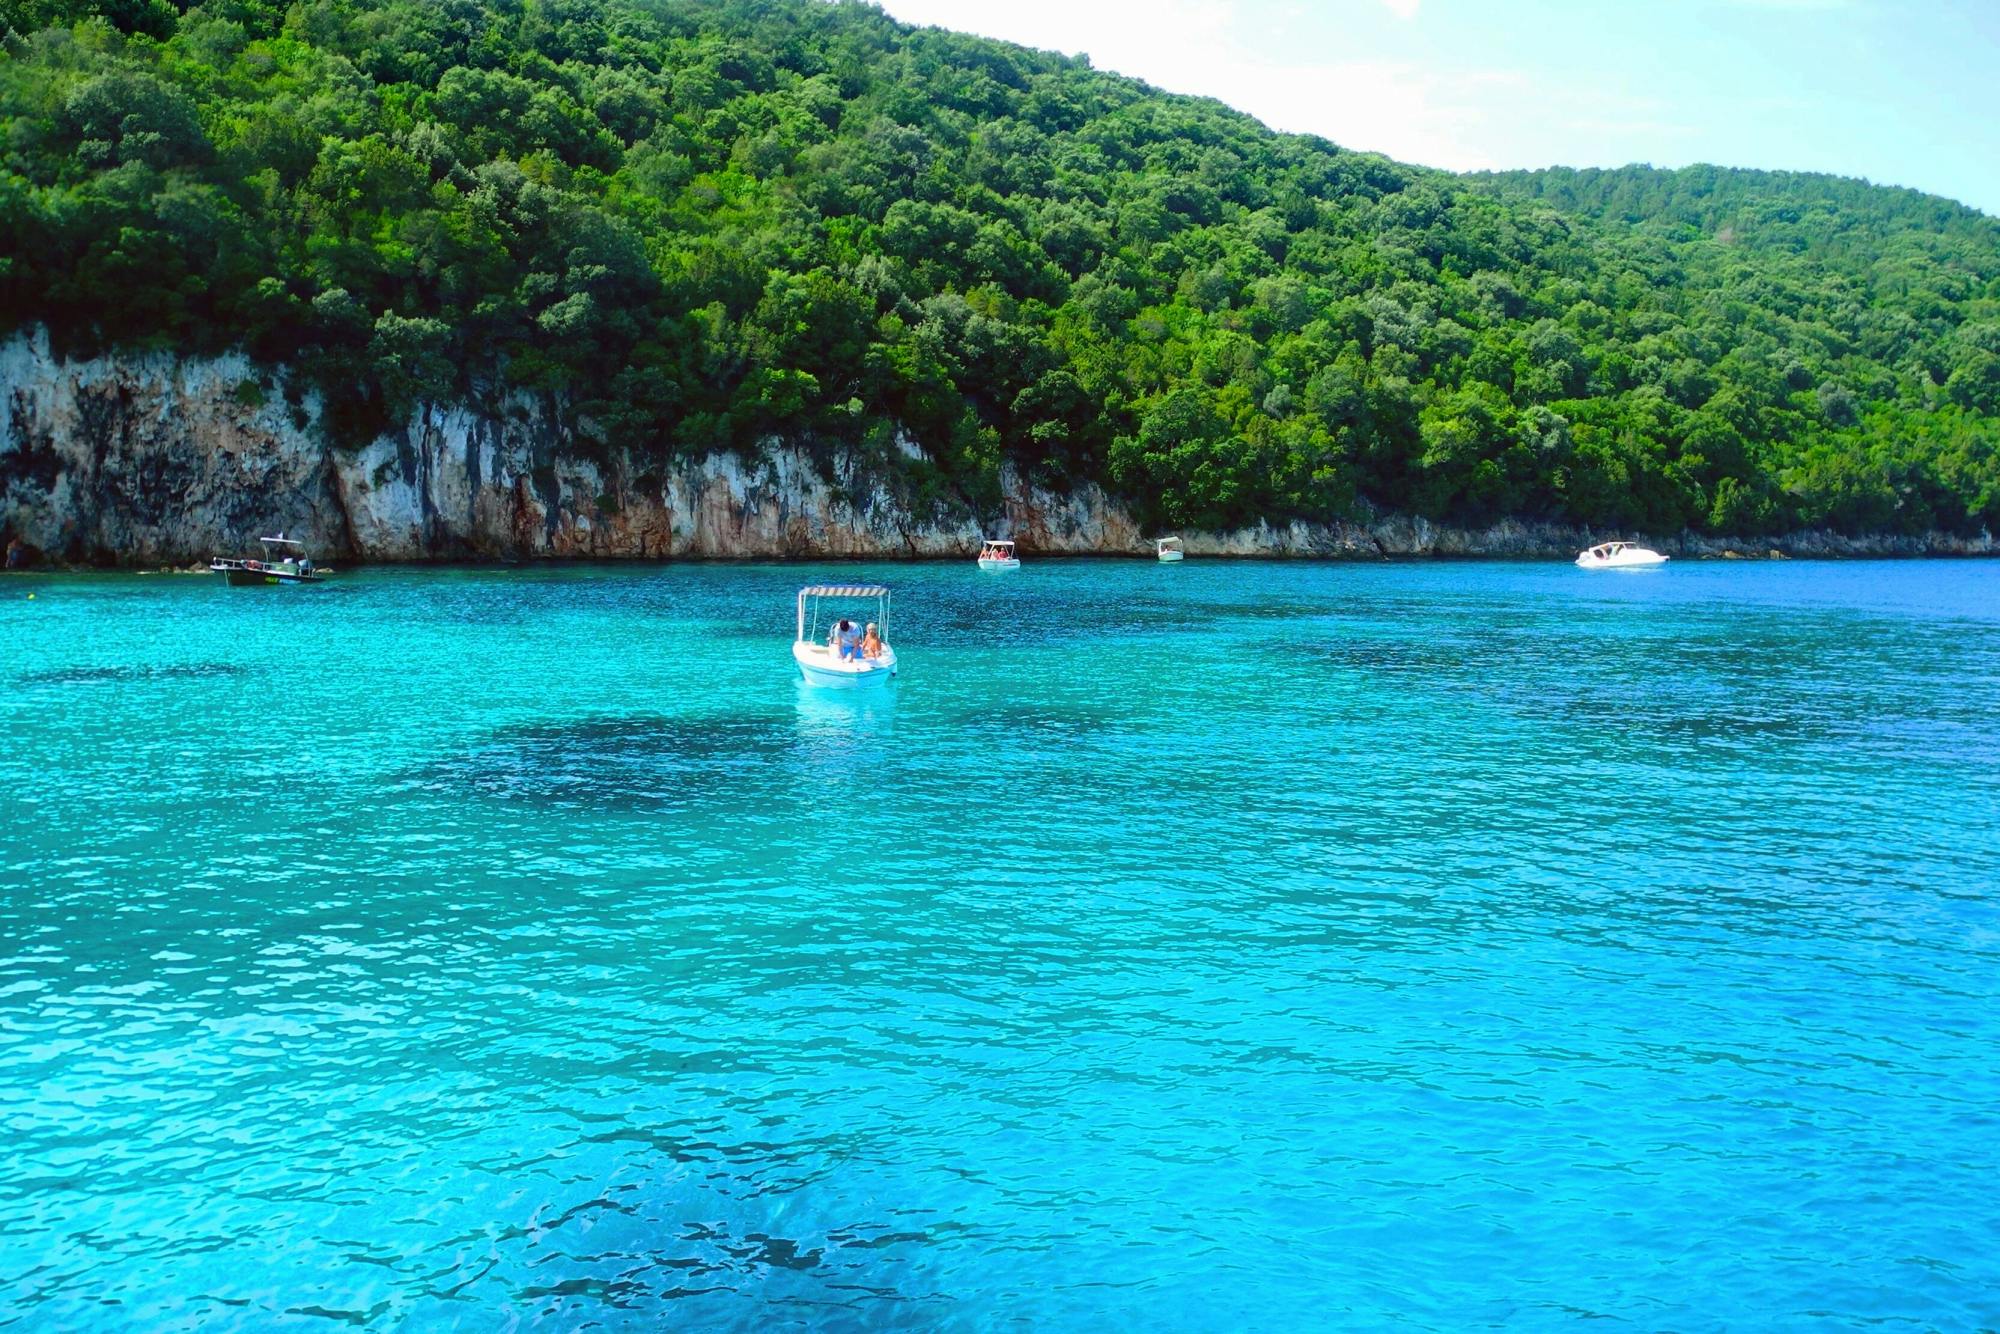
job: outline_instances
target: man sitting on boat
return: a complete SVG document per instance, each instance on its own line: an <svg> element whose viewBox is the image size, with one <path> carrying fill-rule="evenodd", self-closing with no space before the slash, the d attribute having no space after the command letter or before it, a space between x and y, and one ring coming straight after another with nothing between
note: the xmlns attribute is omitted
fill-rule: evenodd
<svg viewBox="0 0 2000 1334"><path fill-rule="evenodd" d="M835 627L831 637L833 649L841 660L858 660L861 655L861 630L852 621L842 617Z"/></svg>

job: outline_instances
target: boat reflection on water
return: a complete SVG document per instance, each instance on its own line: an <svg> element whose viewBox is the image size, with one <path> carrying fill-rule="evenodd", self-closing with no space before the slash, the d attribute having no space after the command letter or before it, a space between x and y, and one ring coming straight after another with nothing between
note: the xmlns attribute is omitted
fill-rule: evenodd
<svg viewBox="0 0 2000 1334"><path fill-rule="evenodd" d="M848 740L871 747L887 741L893 732L899 690L837 691L818 688L801 679L795 682L795 713L800 739L809 743L823 743L836 748Z"/></svg>
<svg viewBox="0 0 2000 1334"><path fill-rule="evenodd" d="M833 691L815 688L801 680L795 687L795 745L817 799L831 792L852 792L862 796L884 780L885 765L894 768L898 751L895 726L897 686L868 691Z"/></svg>

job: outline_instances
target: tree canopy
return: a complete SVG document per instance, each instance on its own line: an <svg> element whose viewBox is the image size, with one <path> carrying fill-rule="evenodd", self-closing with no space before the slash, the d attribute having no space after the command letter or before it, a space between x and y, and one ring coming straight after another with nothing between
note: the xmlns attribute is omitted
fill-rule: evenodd
<svg viewBox="0 0 2000 1334"><path fill-rule="evenodd" d="M620 451L647 464L778 440L878 461L931 497L990 503L1005 461L1050 484L1101 481L1163 525L1346 514L1360 500L1467 523L1520 515L1667 532L1971 530L2000 522L2000 222L1945 200L1836 178L1711 168L1450 175L1275 132L1213 101L1169 95L1057 55L893 21L867 5L794 0L0 0L0 327L44 326L63 349L248 350L289 394L319 388L336 442L367 439L423 403L523 392L560 406L578 451Z"/></svg>

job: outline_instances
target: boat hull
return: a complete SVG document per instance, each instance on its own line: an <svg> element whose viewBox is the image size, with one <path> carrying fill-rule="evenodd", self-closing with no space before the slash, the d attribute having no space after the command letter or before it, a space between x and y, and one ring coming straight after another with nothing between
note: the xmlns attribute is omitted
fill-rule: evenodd
<svg viewBox="0 0 2000 1334"><path fill-rule="evenodd" d="M1587 553L1578 557L1575 563L1578 567L1588 569L1637 569L1656 568L1667 563L1670 557L1656 553L1648 553L1637 555L1622 555L1609 559L1591 558Z"/></svg>
<svg viewBox="0 0 2000 1334"><path fill-rule="evenodd" d="M795 642L792 649L795 662L807 684L818 688L850 690L879 688L895 677L897 670L896 658L893 649L885 648L879 658L843 661L824 645Z"/></svg>
<svg viewBox="0 0 2000 1334"><path fill-rule="evenodd" d="M981 559L977 563L981 570L987 572L1002 572L1020 569L1020 561L1016 559L1001 560Z"/></svg>
<svg viewBox="0 0 2000 1334"><path fill-rule="evenodd" d="M211 566L212 572L222 575L227 585L234 587L250 587L283 584L306 584L323 582L323 577L317 574L304 575L294 572L285 572L269 569L254 569L238 566L218 566Z"/></svg>
<svg viewBox="0 0 2000 1334"><path fill-rule="evenodd" d="M1159 552L1157 559L1162 563L1176 563L1184 560L1184 553L1175 551Z"/></svg>

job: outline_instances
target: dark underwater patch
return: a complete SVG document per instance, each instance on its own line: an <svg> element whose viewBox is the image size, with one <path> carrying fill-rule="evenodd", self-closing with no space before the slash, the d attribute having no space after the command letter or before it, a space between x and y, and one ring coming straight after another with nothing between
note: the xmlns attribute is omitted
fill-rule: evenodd
<svg viewBox="0 0 2000 1334"><path fill-rule="evenodd" d="M1081 641L1100 641L1132 635L1201 631L1214 623L1215 616L1201 607L1147 598L1125 598L1104 602L1047 603L1017 596L1003 596L980 602L958 602L925 610L922 620L924 639L938 646L990 645L1001 641L1015 648L1046 647Z"/></svg>
<svg viewBox="0 0 2000 1334"><path fill-rule="evenodd" d="M1709 702L1696 695L1636 698L1629 692L1589 692L1540 699L1512 690L1499 701L1520 717L1540 716L1581 730L1585 735L1614 733L1651 739L1656 745L1675 751L1718 745L1734 745L1757 741L1811 743L1837 740L1840 734L1830 718L1815 712L1808 701L1784 698L1756 703L1723 701Z"/></svg>
<svg viewBox="0 0 2000 1334"><path fill-rule="evenodd" d="M1431 675L1443 680L1454 677L1465 669L1478 650L1467 645L1433 637L1428 639L1343 638L1302 645L1301 652L1312 660L1345 669L1397 675Z"/></svg>
<svg viewBox="0 0 2000 1334"><path fill-rule="evenodd" d="M1206 609L1217 619L1298 621L1355 613L1351 605L1330 598L1323 601L1308 601L1273 598L1267 598L1245 603L1221 604Z"/></svg>
<svg viewBox="0 0 2000 1334"><path fill-rule="evenodd" d="M1116 724L1114 717L1107 712L1053 703L1008 700L994 703L982 703L964 713L963 722L994 734L1018 737L1074 736L1094 733Z"/></svg>
<svg viewBox="0 0 2000 1334"><path fill-rule="evenodd" d="M50 669L24 674L17 679L25 685L65 685L119 683L246 676L250 670L239 665L223 663L196 663L159 666L99 666Z"/></svg>
<svg viewBox="0 0 2000 1334"><path fill-rule="evenodd" d="M439 793L470 793L489 798L601 809L676 809L726 795L752 791L775 770L789 769L802 752L793 720L780 716L697 718L643 717L589 719L568 723L520 725L497 730L458 753L432 761L409 775L409 786Z"/></svg>

